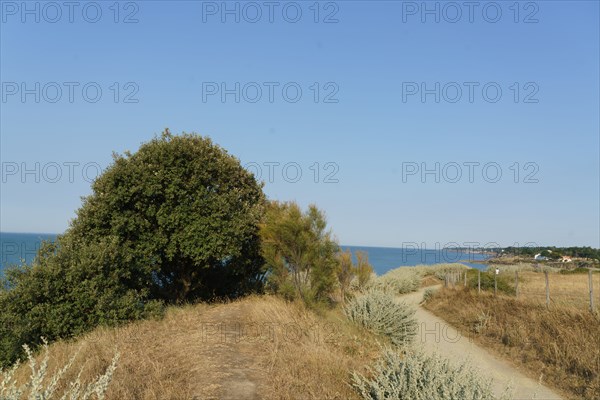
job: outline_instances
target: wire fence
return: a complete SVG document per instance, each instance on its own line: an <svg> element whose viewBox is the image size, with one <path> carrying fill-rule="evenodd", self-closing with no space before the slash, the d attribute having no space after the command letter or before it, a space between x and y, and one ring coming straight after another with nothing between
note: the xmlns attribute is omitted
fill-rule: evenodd
<svg viewBox="0 0 600 400"><path fill-rule="evenodd" d="M555 306L566 306L580 308L588 308L591 312L598 310L600 303L600 270L592 269L577 273L566 273L543 271L498 270L484 271L474 270L450 272L445 275L444 286L448 288L461 288L468 287L479 292L492 292L496 295L509 295L521 300L544 304L548 307Z"/></svg>

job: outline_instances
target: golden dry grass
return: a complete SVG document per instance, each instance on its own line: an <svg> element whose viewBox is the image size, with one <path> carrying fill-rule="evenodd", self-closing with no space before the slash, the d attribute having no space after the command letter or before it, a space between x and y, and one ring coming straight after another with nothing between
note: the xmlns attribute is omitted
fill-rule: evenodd
<svg viewBox="0 0 600 400"><path fill-rule="evenodd" d="M589 307L589 287L587 274L571 274L567 275L556 273L549 273L550 300L553 305L562 306L571 306L583 309ZM534 302L545 303L546 299L545 288L545 278L543 273L533 272L519 272L519 296L526 300ZM600 308L600 274L595 272L592 276L594 289L594 301L597 308Z"/></svg>
<svg viewBox="0 0 600 400"><path fill-rule="evenodd" d="M105 371L117 349L121 353L121 358L106 396L107 400L142 399L237 399L356 399L357 395L348 384L350 373L356 370L360 371L378 355L379 347L375 338L351 325L338 310L315 312L308 310L301 304L289 303L277 297L257 296L229 303L210 305L202 304L169 309L163 320L136 322L120 328L101 328L73 342L59 342L50 346L50 374L58 366L64 365L74 353L79 352L75 362L62 383L72 381L83 367L82 381L86 382ZM29 373L27 366L23 364L17 372L17 377L21 383L26 381Z"/></svg>
<svg viewBox="0 0 600 400"><path fill-rule="evenodd" d="M525 371L533 378L539 379L566 394L567 398L588 399L600 399L600 315L589 312L586 307L578 306L552 305L549 310L537 301L529 300L527 295L517 300L513 297L502 295L495 297L489 292L479 295L476 290L459 289L455 290L446 289L438 291L425 305L426 308L444 319L483 346L512 362ZM569 279L575 290L579 290L578 279ZM568 295L570 284L562 284L561 289ZM527 284L534 288L537 282L533 279ZM555 275L556 278L571 277Z"/></svg>

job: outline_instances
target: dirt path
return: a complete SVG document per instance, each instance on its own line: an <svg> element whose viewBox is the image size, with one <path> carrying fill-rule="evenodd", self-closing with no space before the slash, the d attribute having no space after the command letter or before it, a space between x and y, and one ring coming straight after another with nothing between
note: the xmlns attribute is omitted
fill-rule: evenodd
<svg viewBox="0 0 600 400"><path fill-rule="evenodd" d="M418 305L422 299L425 288L419 291L398 297L405 302L417 306L416 316L419 326L417 341L426 353L436 353L456 363L468 359L472 366L483 375L494 379L493 388L496 395L500 395L509 384L513 389L513 399L527 399L546 400L563 399L558 394L521 373L507 362L496 357L483 348L473 342L470 338L462 336L459 332L443 320Z"/></svg>
<svg viewBox="0 0 600 400"><path fill-rule="evenodd" d="M244 339L244 314L243 305L234 303L218 307L203 314L202 318L201 337L194 338L202 342L201 359L203 364L208 367L209 374L199 374L198 379L195 383L193 399L244 400L256 400L261 399L258 382L265 382L264 372L256 364L256 358L254 346Z"/></svg>

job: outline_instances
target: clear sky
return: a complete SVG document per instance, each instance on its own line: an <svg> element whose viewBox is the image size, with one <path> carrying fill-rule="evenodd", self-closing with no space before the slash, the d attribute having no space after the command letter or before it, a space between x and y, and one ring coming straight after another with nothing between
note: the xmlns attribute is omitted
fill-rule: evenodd
<svg viewBox="0 0 600 400"><path fill-rule="evenodd" d="M62 232L80 204L80 197L91 193L89 180L110 163L112 151L133 150L168 126L175 133L186 131L207 135L241 159L242 163L260 173L269 198L316 204L327 213L331 226L342 244L400 247L407 242L423 243L428 249L448 243L578 245L600 247L599 184L599 2L583 1L491 2L408 2L397 1L261 2L142 1L134 2L40 2L2 1L0 66L2 86L1 135L2 184L0 230L12 232Z"/></svg>

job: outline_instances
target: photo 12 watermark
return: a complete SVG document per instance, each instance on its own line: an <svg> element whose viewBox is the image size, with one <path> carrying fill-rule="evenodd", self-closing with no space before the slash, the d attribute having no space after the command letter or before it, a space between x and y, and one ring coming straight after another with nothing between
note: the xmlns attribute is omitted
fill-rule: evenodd
<svg viewBox="0 0 600 400"><path fill-rule="evenodd" d="M264 162L248 162L242 165L244 168L252 173L257 181L263 181L267 183L274 183L281 181L294 184L302 181L311 182L315 184L323 183L326 184L336 184L341 182L338 176L340 168L338 163L332 161L318 162L314 162L311 164L303 164L293 161L284 162L280 161L266 161Z"/></svg>
<svg viewBox="0 0 600 400"><path fill-rule="evenodd" d="M200 329L202 342L214 344L236 344L242 342L255 344L262 343L280 343L284 342L295 343L299 343L302 341L308 341L316 344L329 343L333 343L338 335L337 327L331 323L316 324L312 325L307 328L295 323L259 322L242 323L242 322L229 320L215 323L211 322L201 323Z"/></svg>
<svg viewBox="0 0 600 400"><path fill-rule="evenodd" d="M0 163L1 170L0 175L2 184L11 183L19 183L23 184L34 183L45 183L49 184L82 182L92 183L104 170L99 163L95 162L66 161L30 162L4 161Z"/></svg>
<svg viewBox="0 0 600 400"><path fill-rule="evenodd" d="M526 1L513 1L491 2L469 1L401 1L401 17L402 23L438 24L443 23L451 24L464 23L472 24L477 23L483 23L494 24L506 21L514 23L531 24L536 24L540 22L539 16L540 6L538 2Z"/></svg>
<svg viewBox="0 0 600 400"><path fill-rule="evenodd" d="M74 24L79 23L96 24L102 21L125 24L139 24L140 2L126 1L104 1L94 2L66 1L0 1L1 20L3 24L31 24L35 23L56 24L61 23Z"/></svg>
<svg viewBox="0 0 600 400"><path fill-rule="evenodd" d="M445 162L402 162L402 183L414 182L429 183L447 183L451 184L462 183L497 183L503 181L515 183L536 184L540 182L538 175L540 168L536 162L529 161L525 162L513 162L509 164L492 161L483 162L477 161L465 161L459 162L455 161Z"/></svg>
<svg viewBox="0 0 600 400"><path fill-rule="evenodd" d="M336 24L340 22L340 6L338 2L329 1L325 2L319 1L282 2L278 1L204 1L200 3L202 8L202 23L212 23L233 24L282 23L295 24L304 21L323 24Z"/></svg>
<svg viewBox="0 0 600 400"><path fill-rule="evenodd" d="M110 102L122 104L136 104L140 102L138 95L140 90L139 85L135 82L130 81L125 83L115 82L108 84L103 84L92 81L84 82L72 81L58 82L54 81L48 82L29 82L3 81L1 84L1 99L2 103L69 103L88 103L93 104L101 102Z"/></svg>
<svg viewBox="0 0 600 400"><path fill-rule="evenodd" d="M401 251L402 263L413 261L418 257L418 262L424 264L456 263L463 262L478 262L504 254L506 249L513 252L518 252L519 249L525 249L530 250L540 248L539 244L532 242L520 243L516 242L507 247L503 247L497 242L491 242L466 241L462 242L402 242L400 247Z"/></svg>
<svg viewBox="0 0 600 400"><path fill-rule="evenodd" d="M294 81L280 82L276 81L260 82L253 81L251 82L202 82L202 102L207 103L211 102L232 103L285 103L292 104L302 102L308 102L328 104L335 104L340 102L338 95L340 90L339 85L335 82L313 82L309 84L304 84Z"/></svg>
<svg viewBox="0 0 600 400"><path fill-rule="evenodd" d="M445 82L436 81L426 82L403 81L402 86L401 95L402 103L470 103L487 103L492 104L501 102L512 101L513 103L536 104L540 102L538 95L540 90L539 83L530 81L522 83L518 82L513 82L505 84L493 81L483 82L475 81L455 82L457 81Z"/></svg>

